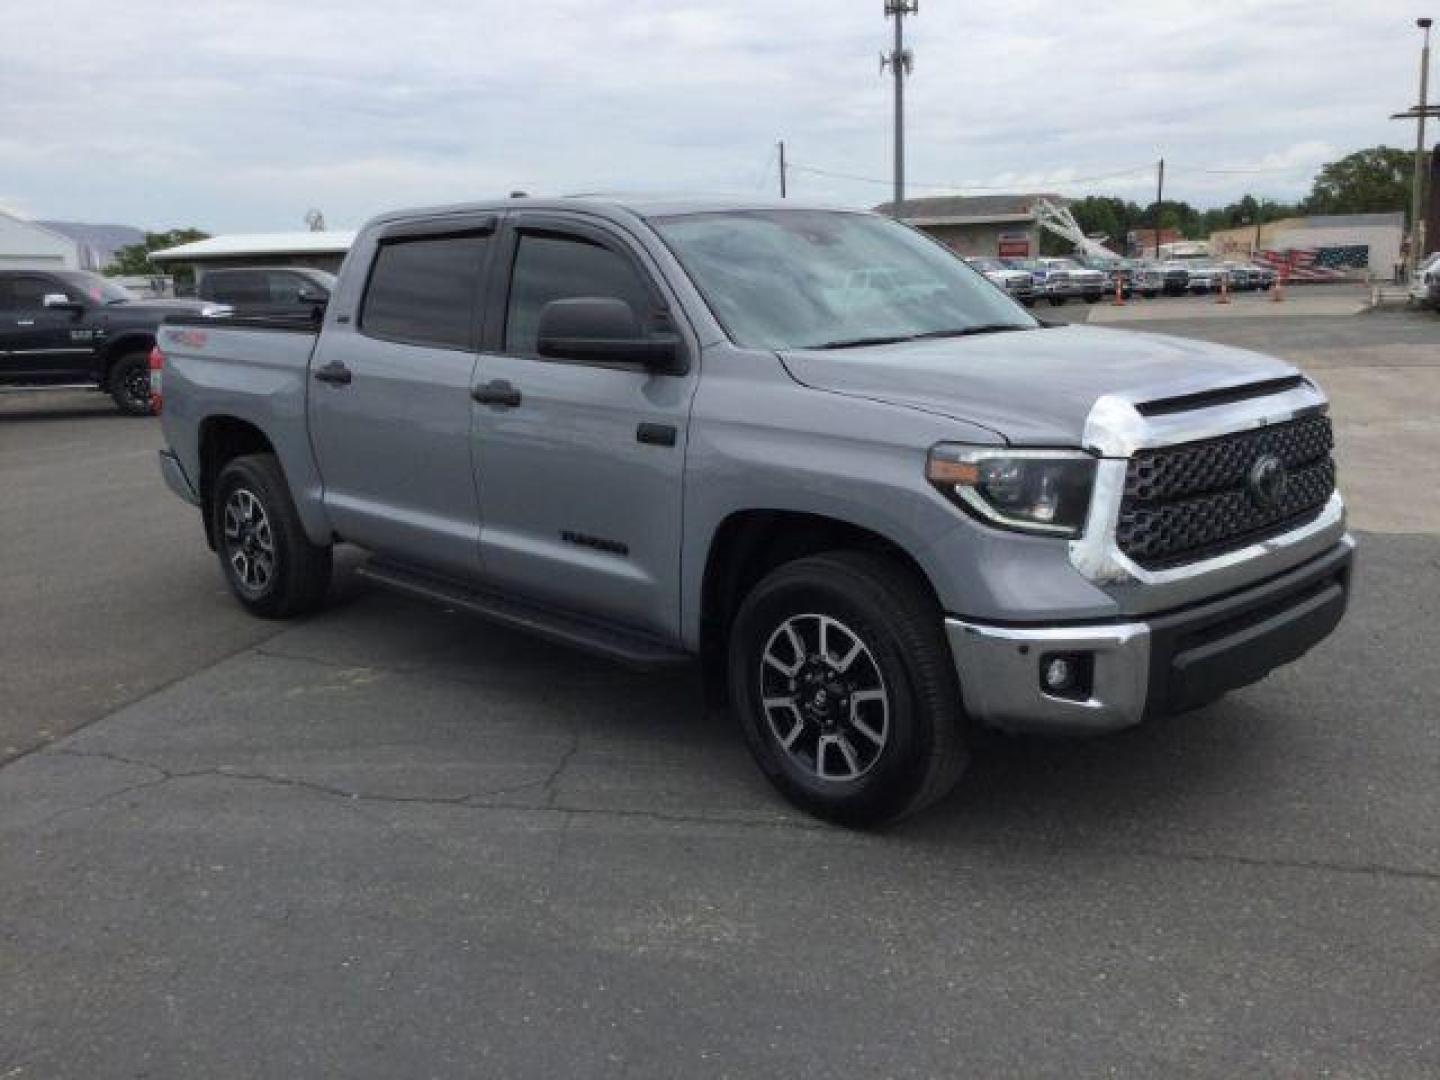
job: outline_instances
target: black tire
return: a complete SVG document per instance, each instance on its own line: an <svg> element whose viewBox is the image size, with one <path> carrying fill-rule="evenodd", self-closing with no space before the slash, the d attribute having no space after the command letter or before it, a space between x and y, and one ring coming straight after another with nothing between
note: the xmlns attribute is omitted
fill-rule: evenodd
<svg viewBox="0 0 1440 1080"><path fill-rule="evenodd" d="M1062 296L1052 296L1047 298L1049 303L1053 306L1057 307L1062 306L1066 303L1066 298Z"/></svg>
<svg viewBox="0 0 1440 1080"><path fill-rule="evenodd" d="M949 793L968 763L959 686L943 628L943 615L931 592L911 571L891 559L859 552L836 551L798 559L771 571L745 598L733 623L728 661L732 700L750 749L763 772L787 799L816 817L853 827L879 826L918 811ZM828 620L823 660L819 634L821 620ZM836 654L842 649L850 659L842 669ZM775 694L790 695L787 704L777 706ZM829 694L825 706L814 703Z"/></svg>
<svg viewBox="0 0 1440 1080"><path fill-rule="evenodd" d="M150 384L148 351L137 351L124 354L116 359L110 367L106 382L106 389L120 410L129 416L148 416L151 412L149 396Z"/></svg>
<svg viewBox="0 0 1440 1080"><path fill-rule="evenodd" d="M1033 308L1035 301L1033 297L1024 298L1020 301L1025 308Z"/></svg>
<svg viewBox="0 0 1440 1080"><path fill-rule="evenodd" d="M1142 296L1147 299L1156 299L1159 295L1159 291L1148 290L1150 291L1143 291Z"/></svg>
<svg viewBox="0 0 1440 1080"><path fill-rule="evenodd" d="M234 595L247 610L259 617L278 619L291 618L311 612L322 604L329 589L332 567L332 547L312 544L306 536L280 465L272 453L237 457L224 466L215 480L210 510L214 537L223 572Z"/></svg>
<svg viewBox="0 0 1440 1080"><path fill-rule="evenodd" d="M1096 304L1101 298L1101 294L1088 294L1084 297L1086 304Z"/></svg>

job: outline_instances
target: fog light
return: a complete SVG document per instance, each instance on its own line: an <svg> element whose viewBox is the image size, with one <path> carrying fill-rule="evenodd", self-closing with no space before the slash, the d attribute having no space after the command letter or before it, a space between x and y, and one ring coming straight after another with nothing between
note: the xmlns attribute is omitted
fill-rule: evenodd
<svg viewBox="0 0 1440 1080"><path fill-rule="evenodd" d="M1056 694L1070 688L1074 680L1075 674L1074 665L1067 657L1053 657L1045 663L1043 676L1046 689Z"/></svg>
<svg viewBox="0 0 1440 1080"><path fill-rule="evenodd" d="M1074 700L1086 700L1091 696L1094 664L1093 654L1085 652L1044 654L1040 659L1039 676L1041 688L1047 695Z"/></svg>

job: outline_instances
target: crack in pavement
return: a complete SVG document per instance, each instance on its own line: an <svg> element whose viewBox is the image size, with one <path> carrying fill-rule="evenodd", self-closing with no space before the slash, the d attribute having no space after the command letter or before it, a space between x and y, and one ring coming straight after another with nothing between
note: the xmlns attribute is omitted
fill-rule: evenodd
<svg viewBox="0 0 1440 1080"><path fill-rule="evenodd" d="M560 803L555 787L575 756L580 743L578 734L545 778L451 797L387 795L357 791L318 781L217 767L192 770L170 770L155 763L111 753L60 748L51 752L75 757L105 760L151 769L158 774L155 778L118 789L78 807L67 808L42 820L42 825L65 815L94 809L129 792L158 787L177 780L213 778L267 784L363 803L430 806L480 810L502 810L526 813L554 813L564 815L565 830L576 817L639 819L664 824L715 825L782 832L828 834L841 842L864 843L872 834L851 834L817 821L793 819L758 819L706 814L683 814L649 809L590 807ZM1300 870L1418 881L1440 884L1440 872L1375 863L1359 864L1317 859L1297 859L1168 850L1145 846L1127 847L1090 843L1087 852L1206 865L1228 865L1259 869ZM1072 841L1059 842L1004 829L993 837L969 837L969 842L1009 851L1017 842L1074 852L1078 850ZM496 798L535 788L547 789L547 799L542 805Z"/></svg>
<svg viewBox="0 0 1440 1080"><path fill-rule="evenodd" d="M151 787L175 780L211 777L259 782L308 790L321 794L358 801L401 804L410 803L441 806L462 806L475 800L492 796L503 795L546 785L559 769L542 778L450 797L390 795L363 792L317 781L266 773L250 772L223 766L189 770L171 770L152 762L107 752L81 750L61 747L53 750L54 754L104 760L151 769L160 774L159 778L113 792L97 801L102 802L120 795L126 790ZM563 757L560 768L566 763Z"/></svg>

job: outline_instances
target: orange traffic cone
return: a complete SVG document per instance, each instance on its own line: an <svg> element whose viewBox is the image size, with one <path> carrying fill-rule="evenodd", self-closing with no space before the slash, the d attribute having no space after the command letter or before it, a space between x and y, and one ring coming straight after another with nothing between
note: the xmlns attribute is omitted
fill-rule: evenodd
<svg viewBox="0 0 1440 1080"><path fill-rule="evenodd" d="M1218 304L1231 304L1228 288L1229 277L1228 273L1222 273L1219 293L1216 302Z"/></svg>
<svg viewBox="0 0 1440 1080"><path fill-rule="evenodd" d="M1282 302L1284 298L1283 294L1287 276L1283 269L1278 276L1276 281L1272 289L1272 294L1271 298L1272 302Z"/></svg>
<svg viewBox="0 0 1440 1080"><path fill-rule="evenodd" d="M1115 278L1115 290L1112 302L1112 306L1125 306L1125 301L1123 296L1122 275L1117 271Z"/></svg>

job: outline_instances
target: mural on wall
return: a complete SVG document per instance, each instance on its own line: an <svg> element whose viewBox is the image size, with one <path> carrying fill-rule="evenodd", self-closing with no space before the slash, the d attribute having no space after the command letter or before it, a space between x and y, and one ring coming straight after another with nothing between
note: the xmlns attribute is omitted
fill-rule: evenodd
<svg viewBox="0 0 1440 1080"><path fill-rule="evenodd" d="M1370 267L1370 248L1368 244L1349 244L1278 250L1261 250L1255 253L1255 261L1270 267L1291 280L1302 281L1323 281L1338 280Z"/></svg>

